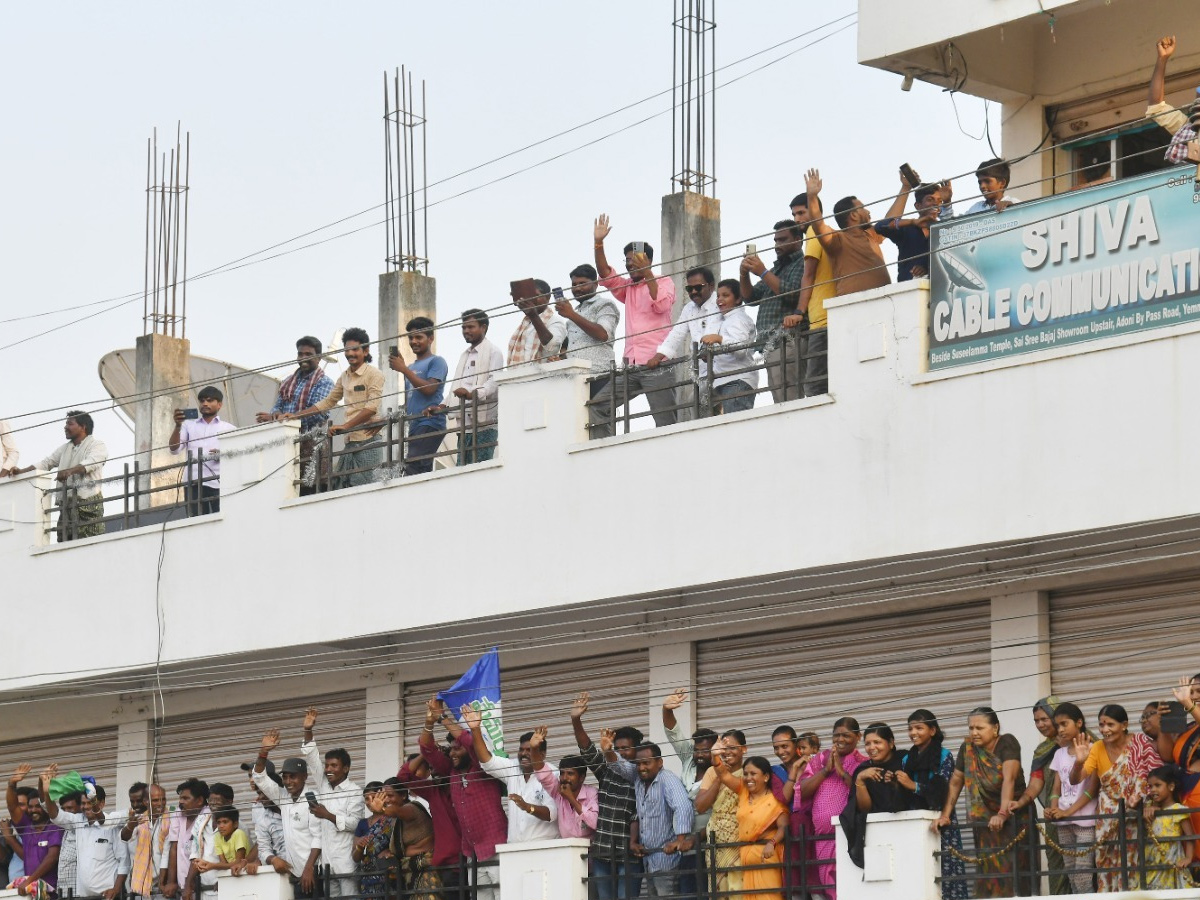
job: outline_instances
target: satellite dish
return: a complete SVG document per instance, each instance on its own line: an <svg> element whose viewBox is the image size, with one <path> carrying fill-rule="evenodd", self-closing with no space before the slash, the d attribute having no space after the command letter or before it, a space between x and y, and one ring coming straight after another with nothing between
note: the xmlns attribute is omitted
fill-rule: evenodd
<svg viewBox="0 0 1200 900"><path fill-rule="evenodd" d="M238 426L253 425L256 412L269 410L274 403L281 380L230 363L193 354L190 358L190 379L194 386L189 391L189 406L198 407L197 390L206 385L216 385L224 395L221 418ZM100 360L98 368L100 380L120 409L131 421L135 421L136 365L136 349L129 348L112 351Z"/></svg>

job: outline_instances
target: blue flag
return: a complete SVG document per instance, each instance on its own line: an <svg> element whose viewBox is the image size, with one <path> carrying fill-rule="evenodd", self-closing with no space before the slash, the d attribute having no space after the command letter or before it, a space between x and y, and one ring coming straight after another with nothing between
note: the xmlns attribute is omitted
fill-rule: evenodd
<svg viewBox="0 0 1200 900"><path fill-rule="evenodd" d="M464 705L469 705L480 712L482 729L486 741L496 755L503 755L504 751L501 712L501 697L500 674L497 648L494 647L476 661L450 689L438 693L438 698L443 701L455 716L461 720L460 708Z"/></svg>

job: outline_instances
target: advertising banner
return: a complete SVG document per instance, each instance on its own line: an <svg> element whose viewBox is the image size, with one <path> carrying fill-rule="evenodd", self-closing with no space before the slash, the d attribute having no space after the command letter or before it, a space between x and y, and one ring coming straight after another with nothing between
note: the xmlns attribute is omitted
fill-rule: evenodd
<svg viewBox="0 0 1200 900"><path fill-rule="evenodd" d="M1200 319L1200 195L1192 166L1174 168L1009 207L1000 213L987 213L947 220L931 229L930 371Z"/></svg>

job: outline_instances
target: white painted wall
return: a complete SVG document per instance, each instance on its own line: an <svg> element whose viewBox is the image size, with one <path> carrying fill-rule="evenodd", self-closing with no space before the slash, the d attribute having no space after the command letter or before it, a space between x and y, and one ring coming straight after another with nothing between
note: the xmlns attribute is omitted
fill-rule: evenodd
<svg viewBox="0 0 1200 900"><path fill-rule="evenodd" d="M928 293L910 283L830 303L830 396L588 444L583 437L583 363L557 363L504 377L500 461L305 500L290 500L290 479L275 471L291 450L283 444L225 461L221 516L167 526L161 586L166 660L255 651L764 575L1192 514L1200 475L1191 462L1200 439L1200 333L1192 325L1082 345L958 372L925 375ZM154 664L156 563L164 533L157 528L43 547L37 498L29 476L0 484L0 512L11 521L0 537L6 596L36 609L42 621L87 628L70 657L48 663L42 640L7 645L5 688L51 682L74 670L132 669ZM423 511L422 527L405 529L406 560L460 562L411 582L375 564L413 511ZM764 512L769 498L804 497L804 508L818 511L800 533ZM232 450L290 434L292 426L270 424L224 443ZM581 534L610 548L591 565L575 565ZM530 534L536 534L539 565L529 564ZM677 518L684 508L696 511L689 528ZM486 573L509 570L520 576L498 580Z"/></svg>

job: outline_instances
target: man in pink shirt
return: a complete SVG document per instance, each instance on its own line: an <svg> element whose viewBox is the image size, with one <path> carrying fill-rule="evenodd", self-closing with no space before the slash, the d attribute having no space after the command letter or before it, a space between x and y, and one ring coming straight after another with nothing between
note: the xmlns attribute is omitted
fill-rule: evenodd
<svg viewBox="0 0 1200 900"><path fill-rule="evenodd" d="M659 346L666 338L672 326L671 312L675 297L674 284L668 276L655 277L652 271L653 249L649 243L632 242L623 247L627 276L618 275L608 262L604 251L604 240L612 230L607 215L602 214L594 223L594 255L601 286L625 306L626 330L624 359L631 368L626 376L618 376L616 385L606 382L594 396L594 405L589 407L589 421L592 439L613 435L612 411L645 393L657 427L677 422L674 391L676 380L675 367L653 360Z"/></svg>
<svg viewBox="0 0 1200 900"><path fill-rule="evenodd" d="M598 817L598 790L593 786L585 784L587 769L585 760L577 754L562 758L557 775L548 766L535 773L544 788L553 796L558 809L557 824L561 838L590 838L595 830Z"/></svg>

